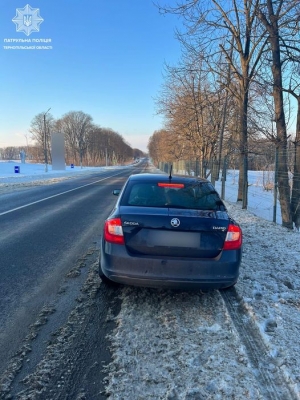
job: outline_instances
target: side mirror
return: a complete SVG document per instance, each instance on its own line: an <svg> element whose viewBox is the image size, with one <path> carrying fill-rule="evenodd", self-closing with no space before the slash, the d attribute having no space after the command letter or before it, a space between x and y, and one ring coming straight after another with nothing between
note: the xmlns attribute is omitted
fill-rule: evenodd
<svg viewBox="0 0 300 400"><path fill-rule="evenodd" d="M120 194L121 190L122 189L114 189L112 193L114 194L112 195L118 196Z"/></svg>

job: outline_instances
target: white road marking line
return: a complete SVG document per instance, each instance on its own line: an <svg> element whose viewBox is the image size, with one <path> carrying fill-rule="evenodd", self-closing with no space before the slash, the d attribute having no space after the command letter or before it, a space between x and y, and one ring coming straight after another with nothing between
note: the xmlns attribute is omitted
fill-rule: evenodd
<svg viewBox="0 0 300 400"><path fill-rule="evenodd" d="M124 172L124 170L118 173L99 180L82 186L59 193L55 195L33 202L29 203L25 205L12 209L2 213L0 213L0 216L16 211L21 209L47 200L76 190L95 184L102 181L118 175Z"/></svg>

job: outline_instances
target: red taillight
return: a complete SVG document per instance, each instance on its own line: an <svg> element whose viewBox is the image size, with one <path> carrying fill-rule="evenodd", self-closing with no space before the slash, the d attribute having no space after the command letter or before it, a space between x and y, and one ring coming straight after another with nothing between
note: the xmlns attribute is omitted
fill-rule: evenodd
<svg viewBox="0 0 300 400"><path fill-rule="evenodd" d="M229 226L224 244L223 250L233 250L240 249L242 245L242 231L240 227L239 226L230 224Z"/></svg>
<svg viewBox="0 0 300 400"><path fill-rule="evenodd" d="M122 223L120 218L116 218L114 219L108 220L105 222L104 231L104 237L105 241L116 244L124 245L124 238L123 234Z"/></svg>

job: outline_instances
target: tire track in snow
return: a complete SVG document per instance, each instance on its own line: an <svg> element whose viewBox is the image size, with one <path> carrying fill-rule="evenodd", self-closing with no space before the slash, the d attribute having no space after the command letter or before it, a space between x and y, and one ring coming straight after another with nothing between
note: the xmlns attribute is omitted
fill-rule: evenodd
<svg viewBox="0 0 300 400"><path fill-rule="evenodd" d="M194 400L198 399L215 400L231 399L246 400L264 400L254 371L249 366L249 360L221 296L218 291L206 293L200 291L187 292L124 287L121 294L122 304L121 310L116 319L116 328L110 338L112 345L111 349L113 361L106 367L108 371L106 393L110 400L130 399L135 400Z"/></svg>
<svg viewBox="0 0 300 400"><path fill-rule="evenodd" d="M276 364L276 360L271 357L260 333L254 322L251 319L237 293L235 288L220 291L220 292L234 325L240 337L241 341L245 345L246 352L253 367L257 372L257 380L261 391L267 400L296 400L298 398L292 391L285 380L279 368Z"/></svg>

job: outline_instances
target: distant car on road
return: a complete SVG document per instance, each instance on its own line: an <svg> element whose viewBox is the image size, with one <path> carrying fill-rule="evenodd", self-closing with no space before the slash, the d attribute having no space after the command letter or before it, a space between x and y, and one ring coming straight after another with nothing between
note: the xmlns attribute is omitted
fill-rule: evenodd
<svg viewBox="0 0 300 400"><path fill-rule="evenodd" d="M237 282L242 254L242 232L240 227L229 215L224 204L212 184L207 180L194 177L170 176L162 174L138 174L130 176L122 190L115 190L113 194L119 194L118 201L104 224L99 270L101 279L107 283L113 282L148 287L162 287L192 289L217 289L231 287Z"/></svg>

